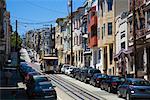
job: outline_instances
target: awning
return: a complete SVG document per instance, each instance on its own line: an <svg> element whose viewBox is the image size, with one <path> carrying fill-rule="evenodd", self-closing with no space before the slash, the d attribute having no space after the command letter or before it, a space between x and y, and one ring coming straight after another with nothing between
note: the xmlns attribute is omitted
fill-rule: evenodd
<svg viewBox="0 0 150 100"><path fill-rule="evenodd" d="M118 54L114 55L114 60L116 61L117 60L121 57L123 57L121 55L123 54L127 56L128 58L129 54L133 53L133 51L131 47L130 49L126 50L125 49L121 49Z"/></svg>
<svg viewBox="0 0 150 100"><path fill-rule="evenodd" d="M41 59L46 60L57 60L59 58L57 57L44 57Z"/></svg>

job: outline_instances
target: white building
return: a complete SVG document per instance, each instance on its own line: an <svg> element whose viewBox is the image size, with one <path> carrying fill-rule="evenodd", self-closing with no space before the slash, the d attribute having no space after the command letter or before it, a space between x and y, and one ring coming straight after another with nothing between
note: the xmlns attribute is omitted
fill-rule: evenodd
<svg viewBox="0 0 150 100"><path fill-rule="evenodd" d="M116 21L115 22L116 26L115 39L116 43L115 41L116 45L115 43L116 47L116 52L115 56L116 60L116 72L117 76L119 74L125 75L125 74L128 69L127 70L128 66L127 68L128 64L128 60L125 56L127 56L128 44L128 32L127 19L128 13L126 12L124 12L122 13L116 17ZM125 59L123 58L125 57Z"/></svg>

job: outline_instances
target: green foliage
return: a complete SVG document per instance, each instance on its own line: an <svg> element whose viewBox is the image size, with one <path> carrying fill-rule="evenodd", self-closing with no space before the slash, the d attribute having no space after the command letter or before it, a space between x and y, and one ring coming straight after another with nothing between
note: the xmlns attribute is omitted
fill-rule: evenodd
<svg viewBox="0 0 150 100"><path fill-rule="evenodd" d="M15 48L16 46L16 33L13 33L11 36L11 40L10 38L11 44L11 48ZM21 48L22 40L20 36L18 34L18 40L17 38L18 43L17 45L19 50Z"/></svg>

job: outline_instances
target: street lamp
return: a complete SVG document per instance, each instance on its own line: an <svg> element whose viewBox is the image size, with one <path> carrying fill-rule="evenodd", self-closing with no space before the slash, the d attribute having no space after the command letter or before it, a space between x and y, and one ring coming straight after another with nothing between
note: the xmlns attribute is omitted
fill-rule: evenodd
<svg viewBox="0 0 150 100"><path fill-rule="evenodd" d="M73 65L73 39L72 26L73 28L72 23L72 0L70 0L68 1L68 5L71 9L71 15L70 13L71 22L71 30L70 28L71 34L71 56L70 54L71 65Z"/></svg>

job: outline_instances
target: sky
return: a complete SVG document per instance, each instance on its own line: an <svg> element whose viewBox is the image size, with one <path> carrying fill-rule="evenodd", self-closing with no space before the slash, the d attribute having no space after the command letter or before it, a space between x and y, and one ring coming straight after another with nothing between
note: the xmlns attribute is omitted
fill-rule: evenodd
<svg viewBox="0 0 150 100"><path fill-rule="evenodd" d="M61 17L65 17L69 14L70 8L68 8L67 4L68 4L67 0L6 0L7 10L10 11L11 19L11 24L13 28L13 31L15 31L15 20L18 20L18 33L22 36L28 31L30 30L39 28L44 27L50 27L50 24L56 25L54 24L56 19ZM78 7L82 6L85 1L86 0L72 0L73 2L73 11L75 11Z"/></svg>

